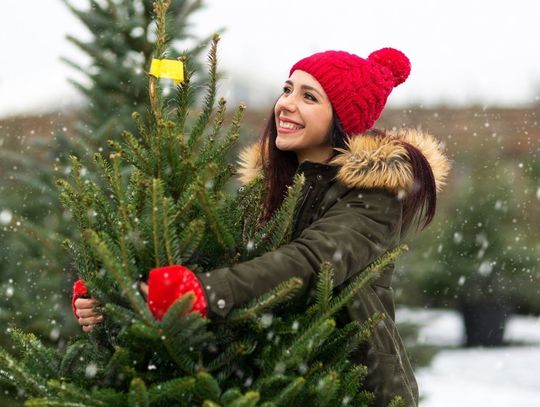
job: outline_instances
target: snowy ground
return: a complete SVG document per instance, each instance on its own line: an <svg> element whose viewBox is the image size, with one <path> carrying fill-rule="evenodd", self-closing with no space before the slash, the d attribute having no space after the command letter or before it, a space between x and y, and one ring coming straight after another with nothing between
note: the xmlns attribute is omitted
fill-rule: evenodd
<svg viewBox="0 0 540 407"><path fill-rule="evenodd" d="M513 316L508 323L504 340L519 345L496 348L460 348L463 338L463 326L459 315L453 311L425 310L402 308L397 311L396 320L401 321L411 321L421 323L423 327L420 331L419 340L425 343L450 347L437 353L429 367L420 369L416 373L422 399L420 407L477 407L481 406L500 407L540 407L540 317Z"/></svg>

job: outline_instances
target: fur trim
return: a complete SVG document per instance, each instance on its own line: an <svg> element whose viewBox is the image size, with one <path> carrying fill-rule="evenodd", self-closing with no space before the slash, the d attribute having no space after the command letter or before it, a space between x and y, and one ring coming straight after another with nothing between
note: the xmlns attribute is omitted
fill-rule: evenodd
<svg viewBox="0 0 540 407"><path fill-rule="evenodd" d="M262 174L262 167L263 167L261 151L261 147L260 143L255 143L246 147L241 151L239 155L238 168L239 179L242 184L247 184L253 180L259 175Z"/></svg>
<svg viewBox="0 0 540 407"><path fill-rule="evenodd" d="M342 166L338 172L337 179L347 186L357 188L382 188L398 194L409 193L413 188L413 179L412 170L408 154L402 143L407 143L418 149L428 161L434 175L437 192L439 192L445 183L450 167L449 161L443 153L443 146L432 136L417 130L392 131L388 132L383 136L375 136L364 134L351 137L348 143L348 148L340 151L341 153L331 163Z"/></svg>
<svg viewBox="0 0 540 407"><path fill-rule="evenodd" d="M443 152L443 146L432 136L419 130L409 129L410 130L391 131L387 132L382 136L378 135L362 134L351 137L347 144L347 149L339 150L342 154L335 157L330 164L340 166L337 176L338 181L351 188L382 188L397 194L408 194L413 188L413 181L412 170L407 151L402 144L407 143L415 147L425 156L431 167L435 180L437 191L441 190L445 183L450 167L450 162ZM240 181L245 184L252 180L262 172L262 162L259 142L245 148L240 155L239 167Z"/></svg>

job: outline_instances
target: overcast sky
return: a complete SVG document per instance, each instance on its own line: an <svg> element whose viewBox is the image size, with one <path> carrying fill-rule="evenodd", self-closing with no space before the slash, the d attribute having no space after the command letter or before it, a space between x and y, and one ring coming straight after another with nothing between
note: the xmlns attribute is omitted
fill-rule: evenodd
<svg viewBox="0 0 540 407"><path fill-rule="evenodd" d="M192 20L194 34L204 36L224 26L220 50L221 68L227 73L220 89L225 96L249 95L253 104L269 101L279 91L291 65L299 59L314 52L330 49L342 49L366 57L372 51L387 46L398 48L408 55L412 63L411 77L402 85L395 89L389 101L390 105L422 104L426 105L479 103L486 106L524 104L538 100L540 92L540 2L531 0L442 0L438 1L416 0L207 0L205 9L194 14ZM75 103L78 96L66 78L78 78L77 73L60 61L62 55L83 62L85 57L64 38L68 33L80 38L89 37L84 28L59 0L3 0L0 16L0 117L14 114L65 106ZM71 0L75 5L86 6L88 0Z"/></svg>

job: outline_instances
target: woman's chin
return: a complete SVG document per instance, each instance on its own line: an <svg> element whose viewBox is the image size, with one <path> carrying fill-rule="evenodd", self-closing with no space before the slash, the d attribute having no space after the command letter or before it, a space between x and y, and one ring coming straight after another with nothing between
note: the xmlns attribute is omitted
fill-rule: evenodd
<svg viewBox="0 0 540 407"><path fill-rule="evenodd" d="M275 144L278 149L282 151L294 151L295 149L295 143L291 142L293 140L287 140L283 139L278 136L278 138L276 138L276 140Z"/></svg>

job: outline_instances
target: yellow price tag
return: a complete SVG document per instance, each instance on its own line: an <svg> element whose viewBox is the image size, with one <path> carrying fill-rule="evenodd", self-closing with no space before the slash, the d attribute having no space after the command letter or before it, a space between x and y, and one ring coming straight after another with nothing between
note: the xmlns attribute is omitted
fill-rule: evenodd
<svg viewBox="0 0 540 407"><path fill-rule="evenodd" d="M150 75L154 76L158 78L174 79L175 86L184 81L184 74L183 63L177 60L163 59L159 59L153 58L151 64L150 71Z"/></svg>

